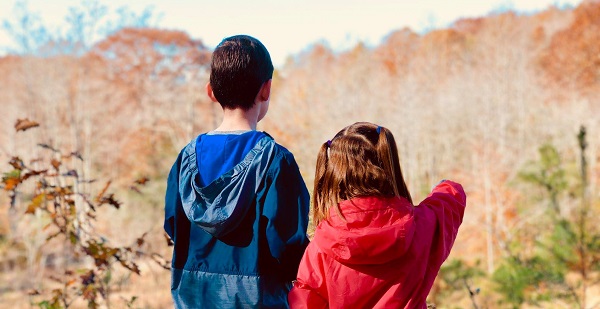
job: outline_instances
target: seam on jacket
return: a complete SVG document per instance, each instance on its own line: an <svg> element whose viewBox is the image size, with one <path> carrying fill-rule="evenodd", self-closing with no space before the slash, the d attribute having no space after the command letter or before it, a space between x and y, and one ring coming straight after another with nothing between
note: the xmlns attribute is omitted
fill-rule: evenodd
<svg viewBox="0 0 600 309"><path fill-rule="evenodd" d="M273 158L272 162L283 159L282 158L282 157L287 160L289 165L289 160L287 153L289 153L290 152L285 149L281 149L283 148L282 146L278 144L273 140L273 143L275 143L276 154ZM271 163L266 173L267 178L272 179L274 175L275 171L279 169L279 166L275 166Z"/></svg>
<svg viewBox="0 0 600 309"><path fill-rule="evenodd" d="M251 277L255 277L259 278L264 276L263 274L253 273L248 273L237 271L223 270L218 272L212 271L205 269L202 267L193 267L189 268L173 268L173 270L176 270L192 272L198 272L214 274L220 275L241 276Z"/></svg>
<svg viewBox="0 0 600 309"><path fill-rule="evenodd" d="M369 209L361 210L347 211L343 211L347 214L362 213L378 212L382 211L395 210L397 210L393 208L388 206L388 207L383 208Z"/></svg>

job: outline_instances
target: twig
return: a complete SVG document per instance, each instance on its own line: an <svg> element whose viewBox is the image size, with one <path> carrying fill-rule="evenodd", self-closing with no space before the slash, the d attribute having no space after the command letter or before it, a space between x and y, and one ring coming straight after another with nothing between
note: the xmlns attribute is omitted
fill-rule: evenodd
<svg viewBox="0 0 600 309"><path fill-rule="evenodd" d="M479 293L478 292L477 290L473 291L468 283L466 278L463 278L463 282L469 293L469 296L473 305L473 308L475 309L479 309L475 299L475 295Z"/></svg>

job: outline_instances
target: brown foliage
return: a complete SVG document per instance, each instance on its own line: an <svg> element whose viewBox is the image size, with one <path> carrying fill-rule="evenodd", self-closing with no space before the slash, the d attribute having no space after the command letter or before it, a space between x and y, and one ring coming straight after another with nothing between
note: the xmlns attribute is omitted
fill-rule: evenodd
<svg viewBox="0 0 600 309"><path fill-rule="evenodd" d="M404 28L404 29L396 31L390 34L382 45L377 48L374 53L374 57L383 63L384 66L392 76L407 73L409 66L414 54L420 36L408 28Z"/></svg>
<svg viewBox="0 0 600 309"><path fill-rule="evenodd" d="M457 20L453 23L452 28L462 33L474 35L478 33L484 26L485 18L482 17L478 18L465 18Z"/></svg>
<svg viewBox="0 0 600 309"><path fill-rule="evenodd" d="M583 3L574 10L574 16L570 26L554 34L548 47L541 53L539 62L550 81L557 83L559 87L571 87L583 93L589 93L600 89L600 3L591 1Z"/></svg>
<svg viewBox="0 0 600 309"><path fill-rule="evenodd" d="M97 233L90 222L95 222L97 209L106 204L118 208L122 205L109 190L110 180L93 199L79 190L83 181L76 170L68 170L64 163L72 158L71 154L61 156L60 151L44 144L39 144L47 151L45 155L35 160L34 164L50 167L46 169L32 167L18 157L13 157L8 164L13 168L2 177L3 191L8 193L14 200L18 193L27 193L25 215L45 217L47 221L41 231L46 235L45 244L56 238L62 239L72 251L72 256L92 258L94 267L86 267L84 263L76 263L64 267L62 274L48 276L49 280L59 284L59 288L46 291L35 289L26 293L42 301L35 303L41 307L70 308L80 296L88 304L88 308L98 308L101 298L106 304L110 304L111 284L111 275L115 265L120 265L125 269L140 276L137 258L147 255L164 267L168 266L158 253L145 253L146 233L136 239L132 246L114 246ZM148 180L137 180L137 185L144 185ZM34 183L33 187L27 187L25 183ZM14 130L19 130L18 125Z"/></svg>
<svg viewBox="0 0 600 309"><path fill-rule="evenodd" d="M184 32L180 31L156 29L124 28L94 46L91 54L103 57L113 69L119 69L122 74L118 74L117 78L127 80L150 69L158 75L181 73L185 65L195 64L200 65L206 65L210 59L210 55L201 41L192 39ZM170 63L157 67L159 63L167 58L171 58Z"/></svg>
<svg viewBox="0 0 600 309"><path fill-rule="evenodd" d="M467 38L465 34L453 29L444 29L430 32L423 37L416 52L417 55L433 65L438 76L442 78L447 77L456 72L460 67L459 63L468 51L466 50L467 44Z"/></svg>

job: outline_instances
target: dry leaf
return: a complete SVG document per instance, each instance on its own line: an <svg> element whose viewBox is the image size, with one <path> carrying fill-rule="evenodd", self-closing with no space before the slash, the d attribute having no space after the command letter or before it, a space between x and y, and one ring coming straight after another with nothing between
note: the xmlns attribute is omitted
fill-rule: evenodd
<svg viewBox="0 0 600 309"><path fill-rule="evenodd" d="M17 132L21 131L25 131L31 128L38 127L39 125L39 123L32 121L27 118L23 119L17 119L17 120L14 127Z"/></svg>
<svg viewBox="0 0 600 309"><path fill-rule="evenodd" d="M135 179L135 183L141 185L145 185L149 180L149 178L147 177L142 177L140 178L136 180Z"/></svg>
<svg viewBox="0 0 600 309"><path fill-rule="evenodd" d="M17 170L21 170L25 169L25 166L22 160L18 157L12 157L9 163L13 168Z"/></svg>
<svg viewBox="0 0 600 309"><path fill-rule="evenodd" d="M51 160L51 165L56 169L54 170L58 171L61 164L62 164L61 161L54 159Z"/></svg>

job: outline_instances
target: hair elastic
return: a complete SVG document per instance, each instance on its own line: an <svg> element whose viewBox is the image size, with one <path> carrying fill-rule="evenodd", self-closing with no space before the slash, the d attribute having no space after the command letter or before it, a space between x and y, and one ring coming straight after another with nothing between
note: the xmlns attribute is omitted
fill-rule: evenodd
<svg viewBox="0 0 600 309"><path fill-rule="evenodd" d="M377 134L380 134L381 128L379 125L376 130Z"/></svg>
<svg viewBox="0 0 600 309"><path fill-rule="evenodd" d="M327 142L327 146L330 147L332 142L330 141L332 140L328 140Z"/></svg>

